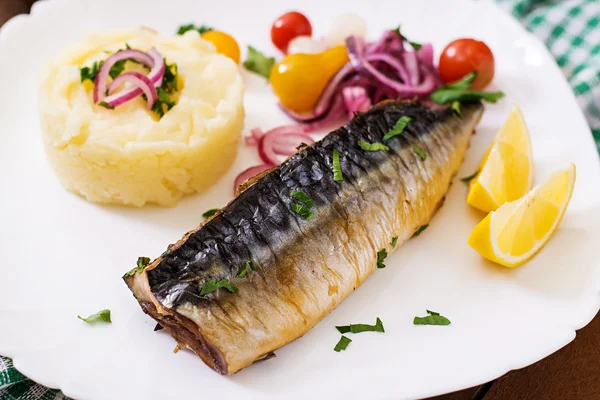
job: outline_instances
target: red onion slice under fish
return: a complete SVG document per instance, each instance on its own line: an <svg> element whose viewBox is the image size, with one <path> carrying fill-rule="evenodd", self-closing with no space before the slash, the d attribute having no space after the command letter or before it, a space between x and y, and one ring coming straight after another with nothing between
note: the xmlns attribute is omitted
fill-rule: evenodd
<svg viewBox="0 0 600 400"><path fill-rule="evenodd" d="M253 177L262 172L274 167L274 165L264 164L262 165L254 166L247 169L241 172L236 178L234 184L233 192L235 194L240 185L241 185L247 180Z"/></svg>

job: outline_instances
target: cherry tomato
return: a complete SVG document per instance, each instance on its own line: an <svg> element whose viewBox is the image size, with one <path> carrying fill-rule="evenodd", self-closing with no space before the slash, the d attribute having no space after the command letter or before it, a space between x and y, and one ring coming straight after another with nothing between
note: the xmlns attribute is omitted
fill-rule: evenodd
<svg viewBox="0 0 600 400"><path fill-rule="evenodd" d="M222 54L231 59L237 64L239 63L240 59L240 48L238 44L234 38L226 33L219 31L212 30L202 34L201 37L206 40L210 41L215 47L218 53Z"/></svg>
<svg viewBox="0 0 600 400"><path fill-rule="evenodd" d="M269 79L272 87L282 105L298 113L307 113L313 110L321 94L330 80L349 60L348 54L345 46L341 45L317 54L289 54L273 67Z"/></svg>
<svg viewBox="0 0 600 400"><path fill-rule="evenodd" d="M475 70L478 74L472 85L474 90L481 90L491 82L494 75L495 65L493 53L484 42L468 38L464 38L455 40L448 44L443 51L440 57L439 66L439 72L442 79L446 83L458 80Z"/></svg>
<svg viewBox="0 0 600 400"><path fill-rule="evenodd" d="M286 52L290 41L298 36L311 36L312 32L312 27L308 18L301 13L294 11L283 14L273 24L271 28L271 38L274 45L285 54Z"/></svg>

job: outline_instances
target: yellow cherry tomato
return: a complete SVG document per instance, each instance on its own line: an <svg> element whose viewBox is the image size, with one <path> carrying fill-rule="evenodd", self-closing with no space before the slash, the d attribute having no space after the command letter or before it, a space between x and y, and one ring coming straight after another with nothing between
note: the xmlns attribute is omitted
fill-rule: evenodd
<svg viewBox="0 0 600 400"><path fill-rule="evenodd" d="M234 38L228 34L220 31L211 30L202 34L201 37L206 40L210 41L216 48L217 52L233 60L237 65L240 60L240 48L238 44Z"/></svg>
<svg viewBox="0 0 600 400"><path fill-rule="evenodd" d="M301 113L311 112L315 106L321 94L329 81L349 60L348 54L345 46L341 45L329 49L321 53L313 54L289 54L273 67L270 76L270 82L275 93L278 97L282 105L296 112Z"/></svg>

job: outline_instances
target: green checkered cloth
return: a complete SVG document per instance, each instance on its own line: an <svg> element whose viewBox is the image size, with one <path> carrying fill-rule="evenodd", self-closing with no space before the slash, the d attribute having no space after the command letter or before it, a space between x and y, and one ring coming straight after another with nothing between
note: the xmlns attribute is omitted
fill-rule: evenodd
<svg viewBox="0 0 600 400"><path fill-rule="evenodd" d="M600 0L497 0L501 6L508 10L524 24L526 28L544 42L565 74L571 86L592 130L596 145L600 152Z"/></svg>
<svg viewBox="0 0 600 400"><path fill-rule="evenodd" d="M35 383L24 376L15 369L10 359L0 356L0 400L59 400L68 399L58 390L51 390Z"/></svg>
<svg viewBox="0 0 600 400"><path fill-rule="evenodd" d="M600 0L496 0L523 23L528 30L532 32L546 44L562 69L571 85L579 103L583 110L591 127L597 145L600 152ZM13 367L11 360L0 356L0 400L57 400L68 399L59 391L45 388L27 379Z"/></svg>

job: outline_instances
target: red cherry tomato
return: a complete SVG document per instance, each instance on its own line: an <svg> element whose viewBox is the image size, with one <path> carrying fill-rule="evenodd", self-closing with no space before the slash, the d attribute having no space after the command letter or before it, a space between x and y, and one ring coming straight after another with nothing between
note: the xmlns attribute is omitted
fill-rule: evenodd
<svg viewBox="0 0 600 400"><path fill-rule="evenodd" d="M490 83L494 75L495 65L493 53L484 42L468 38L464 38L455 40L448 44L443 51L440 57L439 66L439 72L442 79L446 83L458 80L476 70L478 74L472 85L474 90L481 90Z"/></svg>
<svg viewBox="0 0 600 400"><path fill-rule="evenodd" d="M271 30L271 38L274 45L285 54L286 52L290 41L299 36L311 36L312 32L312 26L306 16L298 12L293 11L284 14L277 19L273 24Z"/></svg>

